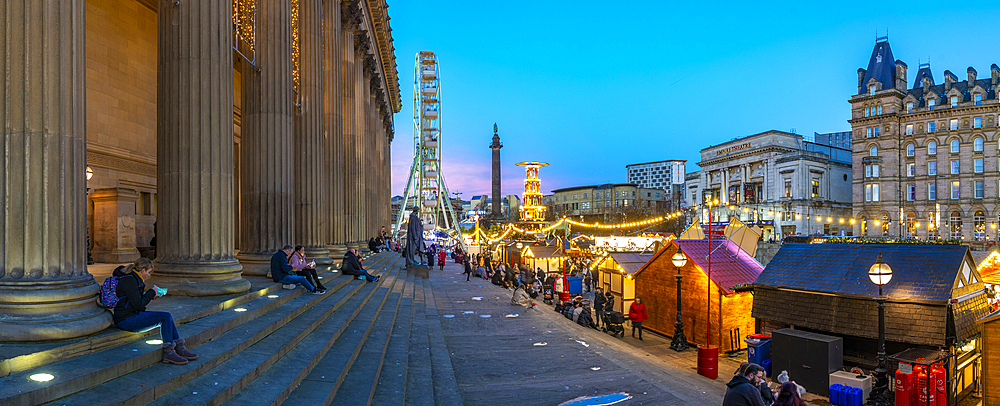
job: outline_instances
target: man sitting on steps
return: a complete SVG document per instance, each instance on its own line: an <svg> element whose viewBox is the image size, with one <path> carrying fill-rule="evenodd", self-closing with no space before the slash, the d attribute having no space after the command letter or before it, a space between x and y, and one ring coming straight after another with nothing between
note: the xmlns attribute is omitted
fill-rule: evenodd
<svg viewBox="0 0 1000 406"><path fill-rule="evenodd" d="M360 261L359 256L354 248L350 248L345 254L341 267L341 272L345 275L354 275L356 279L363 277L369 282L377 282L380 277L371 275L365 270L364 270Z"/></svg>
<svg viewBox="0 0 1000 406"><path fill-rule="evenodd" d="M293 269L289 262L288 257L293 253L293 247L287 244L283 249L278 251L272 256L270 265L272 278L273 282L284 284L298 284L302 286L310 292L317 295L323 294L325 292L315 288L302 276L298 276L290 275L289 272Z"/></svg>

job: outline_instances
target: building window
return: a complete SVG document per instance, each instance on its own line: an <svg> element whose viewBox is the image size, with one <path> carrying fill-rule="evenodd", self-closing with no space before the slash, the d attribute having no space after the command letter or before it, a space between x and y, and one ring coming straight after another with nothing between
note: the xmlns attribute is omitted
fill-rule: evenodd
<svg viewBox="0 0 1000 406"><path fill-rule="evenodd" d="M936 142L932 141L928 143L927 150L928 155L936 155L937 151L937 147Z"/></svg>
<svg viewBox="0 0 1000 406"><path fill-rule="evenodd" d="M814 179L811 183L812 189L812 197L819 197L820 193L820 188L819 181Z"/></svg>
<svg viewBox="0 0 1000 406"><path fill-rule="evenodd" d="M578 197L578 195L576 194L575 195L574 193L573 198L575 201Z"/></svg>
<svg viewBox="0 0 1000 406"><path fill-rule="evenodd" d="M936 200L936 183L933 182L928 184L928 200Z"/></svg>
<svg viewBox="0 0 1000 406"><path fill-rule="evenodd" d="M974 220L973 226L974 240L978 241L982 241L986 240L985 218L985 214L981 211L975 212L973 220Z"/></svg>
<svg viewBox="0 0 1000 406"><path fill-rule="evenodd" d="M588 193L584 193L583 196L584 199L588 198Z"/></svg>
<svg viewBox="0 0 1000 406"><path fill-rule="evenodd" d="M910 102L906 104L907 113L912 113L913 111L913 104L914 103Z"/></svg>
<svg viewBox="0 0 1000 406"><path fill-rule="evenodd" d="M927 103L928 109L933 111L935 109L936 101L934 98L927 100Z"/></svg>
<svg viewBox="0 0 1000 406"><path fill-rule="evenodd" d="M908 184L910 185L907 185L907 199L908 201L912 201L916 200L916 185L912 184Z"/></svg>
<svg viewBox="0 0 1000 406"><path fill-rule="evenodd" d="M952 181L951 184L951 199L958 199L960 198L959 181Z"/></svg>
<svg viewBox="0 0 1000 406"><path fill-rule="evenodd" d="M973 95L974 100L974 104L977 105L977 106L982 104L983 95L979 93L977 93Z"/></svg>
<svg viewBox="0 0 1000 406"><path fill-rule="evenodd" d="M927 125L927 132L930 133L934 133L936 130L936 126L935 122L928 122Z"/></svg>
<svg viewBox="0 0 1000 406"><path fill-rule="evenodd" d="M951 160L951 174L959 174L960 172L960 161L958 160Z"/></svg>
<svg viewBox="0 0 1000 406"><path fill-rule="evenodd" d="M908 177L912 177L915 176L915 164L913 163L908 163L906 167L906 172Z"/></svg>
<svg viewBox="0 0 1000 406"><path fill-rule="evenodd" d="M950 152L953 153L959 153L960 147L960 145L959 140L955 139L951 141L950 146Z"/></svg>
<svg viewBox="0 0 1000 406"><path fill-rule="evenodd" d="M868 232L867 218L863 216L860 218L861 232L862 236L867 236Z"/></svg>
<svg viewBox="0 0 1000 406"><path fill-rule="evenodd" d="M870 108L866 107L864 109L864 117L869 117L870 115Z"/></svg>
<svg viewBox="0 0 1000 406"><path fill-rule="evenodd" d="M873 96L876 91L876 87L877 86L873 85L869 87L869 94Z"/></svg>
<svg viewBox="0 0 1000 406"><path fill-rule="evenodd" d="M938 235L938 226L935 222L936 216L934 212L928 212L928 239L937 239Z"/></svg>
<svg viewBox="0 0 1000 406"><path fill-rule="evenodd" d="M932 161L928 162L927 163L927 169L928 167L927 174L930 175L937 175L937 173L936 162Z"/></svg>
<svg viewBox="0 0 1000 406"><path fill-rule="evenodd" d="M874 127L873 130L873 135L874 137L878 137L879 135L879 127Z"/></svg>
<svg viewBox="0 0 1000 406"><path fill-rule="evenodd" d="M951 130L958 130L958 119L950 119L949 123L950 129Z"/></svg>
<svg viewBox="0 0 1000 406"><path fill-rule="evenodd" d="M911 238L915 237L917 224L916 219L916 214L912 212L906 214L906 227L907 237Z"/></svg>
<svg viewBox="0 0 1000 406"><path fill-rule="evenodd" d="M907 124L905 128L906 134L907 135L913 135L913 124Z"/></svg>
<svg viewBox="0 0 1000 406"><path fill-rule="evenodd" d="M976 158L978 159L974 159L974 172L977 173L983 173L983 159L981 158Z"/></svg>
<svg viewBox="0 0 1000 406"><path fill-rule="evenodd" d="M983 151L984 140L978 137L974 139L974 151L980 152Z"/></svg>
<svg viewBox="0 0 1000 406"><path fill-rule="evenodd" d="M952 108L957 107L958 105L958 97L956 96L951 96L950 100L950 104Z"/></svg>
<svg viewBox="0 0 1000 406"><path fill-rule="evenodd" d="M880 175L879 173L880 165L866 165L865 168L865 176L868 177L879 177Z"/></svg>
<svg viewBox="0 0 1000 406"><path fill-rule="evenodd" d="M792 196L792 188L791 181L790 179L786 179L785 181L784 179L784 197L789 198L793 197Z"/></svg>
<svg viewBox="0 0 1000 406"><path fill-rule="evenodd" d="M973 120L973 127L976 128L982 128L982 117L974 117Z"/></svg>
<svg viewBox="0 0 1000 406"><path fill-rule="evenodd" d="M974 198L980 199L983 198L983 188L984 182L982 181L974 181Z"/></svg>
<svg viewBox="0 0 1000 406"><path fill-rule="evenodd" d="M950 228L951 232L950 237L953 239L960 239L961 237L962 221L959 212L955 211L951 213L950 220Z"/></svg>
<svg viewBox="0 0 1000 406"><path fill-rule="evenodd" d="M865 185L866 201L873 202L879 202L879 184L875 183Z"/></svg>
<svg viewBox="0 0 1000 406"><path fill-rule="evenodd" d="M888 215L883 215L881 224L882 230L882 234L881 234L883 237L888 236L889 232L889 228L891 221Z"/></svg>
<svg viewBox="0 0 1000 406"><path fill-rule="evenodd" d="M907 144L906 149L906 156L911 157L913 157L915 154L915 148L914 144Z"/></svg>
<svg viewBox="0 0 1000 406"><path fill-rule="evenodd" d="M871 128L867 128L867 133L866 138L872 138L873 134L873 129Z"/></svg>
<svg viewBox="0 0 1000 406"><path fill-rule="evenodd" d="M879 105L877 107L877 115L881 115L882 113L882 107L883 106Z"/></svg>
<svg viewBox="0 0 1000 406"><path fill-rule="evenodd" d="M878 147L876 146L872 146L869 150L869 156L874 157L878 156Z"/></svg>

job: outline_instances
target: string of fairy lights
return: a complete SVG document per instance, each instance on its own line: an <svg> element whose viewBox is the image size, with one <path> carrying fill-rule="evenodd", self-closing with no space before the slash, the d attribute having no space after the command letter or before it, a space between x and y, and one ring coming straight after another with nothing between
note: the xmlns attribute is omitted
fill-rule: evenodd
<svg viewBox="0 0 1000 406"><path fill-rule="evenodd" d="M648 226L680 217L684 214L679 211L665 216L660 216L639 221L621 223L615 224L587 223L575 221L564 217L552 224L537 231L537 232L546 233L564 224L569 224L577 227L603 229L621 229L636 228ZM502 231L491 236L486 234L477 224L475 230L467 236L473 239L480 236L491 244L506 239L512 232L517 232L522 234L532 232L518 227L514 224L508 224L504 226Z"/></svg>
<svg viewBox="0 0 1000 406"><path fill-rule="evenodd" d="M757 213L759 211L761 217L765 211L757 207L744 206L740 205L727 205L721 204L717 200L700 205L695 205L689 209L693 211L698 211L710 207L716 210L720 208L728 208L729 212L741 212L747 214L751 212ZM827 223L831 224L835 222L842 224L848 223L852 225L856 224L857 220L852 217L840 217L836 219L832 216L825 216L817 215L814 220L819 223ZM781 210L767 209L765 213L769 216L783 216L786 212L789 217L794 217L795 220L801 220L803 216L802 212L785 211ZM876 227L882 224L877 218L873 221Z"/></svg>

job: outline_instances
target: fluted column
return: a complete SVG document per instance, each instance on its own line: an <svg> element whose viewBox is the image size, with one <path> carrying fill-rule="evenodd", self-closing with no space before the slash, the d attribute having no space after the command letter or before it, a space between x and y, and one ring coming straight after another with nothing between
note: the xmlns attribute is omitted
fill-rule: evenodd
<svg viewBox="0 0 1000 406"><path fill-rule="evenodd" d="M344 216L345 244L350 248L358 248L356 223L357 217L357 203L359 199L356 187L358 183L356 170L357 158L355 152L356 146L356 118L355 113L356 109L355 96L356 83L355 54L355 40L357 24L353 20L352 14L361 12L351 7L346 7L341 10L345 12L342 35L343 77L343 158L344 187L340 194L344 204Z"/></svg>
<svg viewBox="0 0 1000 406"><path fill-rule="evenodd" d="M346 250L344 187L344 160L343 99L344 95L343 76L344 57L341 39L342 35L341 4L340 0L325 0L323 7L324 72L325 150L325 171L328 177L326 184L327 214L326 244L334 261L339 261Z"/></svg>
<svg viewBox="0 0 1000 406"><path fill-rule="evenodd" d="M325 232L328 227L326 188L328 183L325 170L324 113L323 33L322 26L323 7L322 0L298 0L299 9L298 16L300 60L299 108L295 117L294 149L295 207L295 244L304 245L307 257L317 261L317 269L327 269L333 264L325 239Z"/></svg>
<svg viewBox="0 0 1000 406"><path fill-rule="evenodd" d="M0 193L4 203L0 213L0 341L35 341L64 339L95 333L110 325L110 316L95 305L98 287L86 268L85 215L85 1L79 0L54 2L43 0L12 0L0 2L0 19L4 27L0 43L0 96L0 120L3 136L0 140Z"/></svg>
<svg viewBox="0 0 1000 406"><path fill-rule="evenodd" d="M352 78L354 82L354 128L352 141L353 171L356 175L353 179L355 192L352 200L355 215L352 224L354 231L354 245L363 251L367 251L367 240L364 228L366 200L365 191L366 178L371 175L364 173L364 154L365 118L367 99L367 85L364 72L364 59L367 52L367 32L361 31L356 34L355 41L353 72Z"/></svg>
<svg viewBox="0 0 1000 406"><path fill-rule="evenodd" d="M228 3L161 0L159 4L157 111L158 250L154 278L158 285L170 289L171 294L196 296L240 293L249 290L250 284L240 276L242 267L235 258L234 225L234 197L232 31L232 10Z"/></svg>
<svg viewBox="0 0 1000 406"><path fill-rule="evenodd" d="M292 157L294 91L292 78L291 0L266 0L257 3L257 29L255 57L259 71L260 97L258 117L250 117L250 125L259 125L260 131L252 131L242 136L241 213L241 250L237 256L247 274L264 275L268 272L270 257L285 245L296 245L292 233L294 215Z"/></svg>

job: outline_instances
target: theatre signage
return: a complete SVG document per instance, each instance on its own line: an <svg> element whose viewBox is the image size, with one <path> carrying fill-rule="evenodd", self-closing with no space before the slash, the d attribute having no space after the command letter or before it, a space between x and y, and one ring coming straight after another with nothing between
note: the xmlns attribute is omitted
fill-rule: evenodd
<svg viewBox="0 0 1000 406"><path fill-rule="evenodd" d="M722 149L716 151L716 156L720 156L734 152L750 149L752 144L750 142L746 142L740 144L734 145L730 147Z"/></svg>

